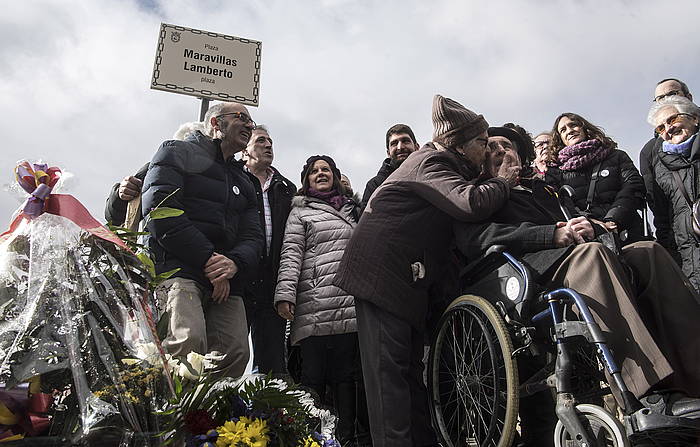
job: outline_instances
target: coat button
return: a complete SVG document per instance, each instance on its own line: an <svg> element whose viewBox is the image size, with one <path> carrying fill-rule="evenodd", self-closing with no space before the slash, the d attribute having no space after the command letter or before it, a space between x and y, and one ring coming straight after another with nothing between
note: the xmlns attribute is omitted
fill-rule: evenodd
<svg viewBox="0 0 700 447"><path fill-rule="evenodd" d="M237 186L233 186L232 189L233 193L237 195L241 192L240 191L238 187Z"/></svg>

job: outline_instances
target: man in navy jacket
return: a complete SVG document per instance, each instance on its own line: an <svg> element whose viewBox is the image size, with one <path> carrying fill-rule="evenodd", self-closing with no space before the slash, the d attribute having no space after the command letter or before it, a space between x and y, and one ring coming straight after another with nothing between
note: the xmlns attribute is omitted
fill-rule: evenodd
<svg viewBox="0 0 700 447"><path fill-rule="evenodd" d="M243 167L243 162L235 160L234 155L245 148L255 125L244 105L224 102L211 107L205 117L205 134L196 132L183 141L170 140L163 143L152 160L144 182L142 208L145 217L155 207L169 207L185 211L180 216L148 220L147 229L150 233L149 246L155 257L157 273L178 269L173 278L165 281L157 292L157 296L169 319L168 334L162 343L166 351L174 356L184 357L192 351L202 354L210 353L217 374L235 377L243 374L249 355L245 309L241 296L246 279L254 274L265 243L258 216L255 190Z"/></svg>

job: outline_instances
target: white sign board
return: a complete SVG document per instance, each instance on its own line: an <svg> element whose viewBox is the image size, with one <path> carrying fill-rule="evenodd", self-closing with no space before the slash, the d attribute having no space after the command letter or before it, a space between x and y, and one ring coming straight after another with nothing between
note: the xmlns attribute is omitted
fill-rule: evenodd
<svg viewBox="0 0 700 447"><path fill-rule="evenodd" d="M257 106L259 99L259 86L262 42L258 41L194 29L167 24L161 24L151 84L151 88L166 91L223 101L230 101Z"/></svg>

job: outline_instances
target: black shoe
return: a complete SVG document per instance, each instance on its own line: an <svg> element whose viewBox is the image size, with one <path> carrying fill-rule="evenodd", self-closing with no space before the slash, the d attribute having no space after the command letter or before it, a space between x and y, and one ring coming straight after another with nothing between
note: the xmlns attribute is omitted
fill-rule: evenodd
<svg viewBox="0 0 700 447"><path fill-rule="evenodd" d="M700 418L700 399L688 397L684 394L676 392L651 394L640 399L640 402L654 413L687 418L692 419Z"/></svg>

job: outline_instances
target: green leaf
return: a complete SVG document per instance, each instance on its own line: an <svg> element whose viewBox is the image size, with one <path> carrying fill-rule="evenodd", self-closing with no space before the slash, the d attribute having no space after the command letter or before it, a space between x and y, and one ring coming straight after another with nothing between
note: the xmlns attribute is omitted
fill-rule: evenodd
<svg viewBox="0 0 700 447"><path fill-rule="evenodd" d="M158 208L154 209L149 213L149 217L154 220L172 217L176 217L181 215L185 212L183 210L174 208L167 207Z"/></svg>
<svg viewBox="0 0 700 447"><path fill-rule="evenodd" d="M178 268L177 268L172 270L164 272L155 276L154 280L158 282L161 282L168 279L180 270L182 269Z"/></svg>
<svg viewBox="0 0 700 447"><path fill-rule="evenodd" d="M181 395L183 389L181 380L179 378L177 375L174 375L173 380L174 380L175 390L176 395L179 396Z"/></svg>
<svg viewBox="0 0 700 447"><path fill-rule="evenodd" d="M154 277L156 276L154 263L148 255L148 254L142 252L137 254L138 259L145 265L149 273Z"/></svg>
<svg viewBox="0 0 700 447"><path fill-rule="evenodd" d="M170 319L170 312L166 311L160 318L156 326L156 332L159 339L164 340L166 336L167 338Z"/></svg>

